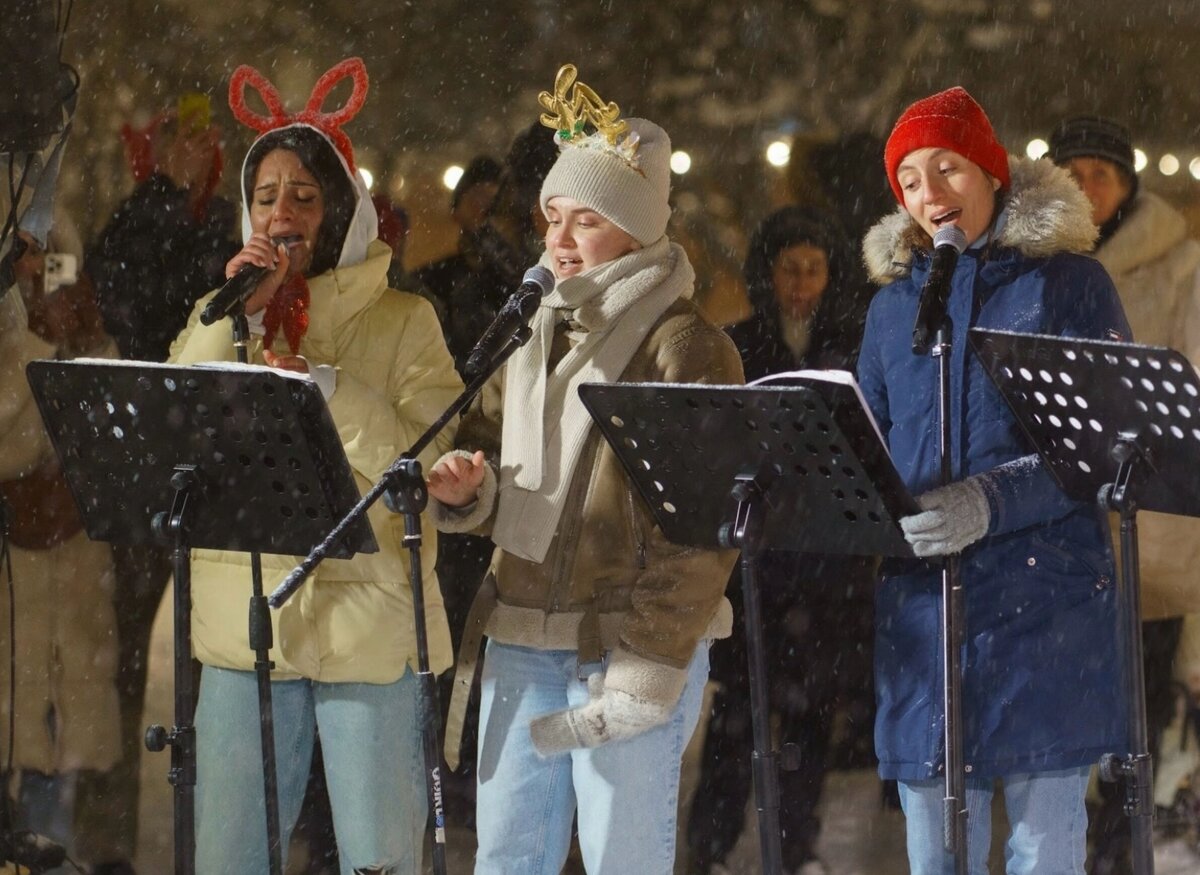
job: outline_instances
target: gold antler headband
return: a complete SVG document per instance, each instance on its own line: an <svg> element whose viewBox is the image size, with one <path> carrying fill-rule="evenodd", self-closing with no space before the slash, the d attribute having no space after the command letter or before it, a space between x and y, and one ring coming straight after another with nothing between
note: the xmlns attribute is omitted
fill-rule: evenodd
<svg viewBox="0 0 1200 875"><path fill-rule="evenodd" d="M570 63L561 67L556 75L553 94L543 91L538 96L539 103L547 111L539 117L542 124L557 131L559 139L564 143L574 143L588 138L585 127L589 122L612 149L618 148L618 139L629 131L629 124L620 118L620 110L615 102L603 102L592 88L577 80L577 68ZM629 150L628 159L632 159L633 150Z"/></svg>

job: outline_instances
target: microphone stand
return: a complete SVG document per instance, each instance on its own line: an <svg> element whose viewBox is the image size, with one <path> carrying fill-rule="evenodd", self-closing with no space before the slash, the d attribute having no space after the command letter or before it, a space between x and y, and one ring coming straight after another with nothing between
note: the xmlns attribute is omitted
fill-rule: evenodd
<svg viewBox="0 0 1200 875"><path fill-rule="evenodd" d="M420 715L427 794L433 821L432 857L434 875L446 875L445 820L437 739L440 727L440 710L435 679L429 667L429 660L420 551L422 541L420 513L425 509L428 496L421 465L416 459L450 421L468 406L484 385L517 348L525 344L532 334L530 327L523 323L485 368L470 379L463 391L421 436L389 466L380 479L275 590L268 599L270 606L277 609L287 601L353 525L382 497L391 508L405 516L405 536L402 543L410 552L410 579L416 637L420 699Z"/></svg>
<svg viewBox="0 0 1200 875"><path fill-rule="evenodd" d="M955 553L942 558L942 612L941 635L943 663L944 751L944 847L953 857L955 875L967 875L967 814L961 714L961 654L965 636L965 608L959 554ZM945 486L953 481L950 417L950 354L952 347L952 326L945 297L921 301L914 331L913 353L930 355L937 362L940 485Z"/></svg>
<svg viewBox="0 0 1200 875"><path fill-rule="evenodd" d="M263 585L261 557L258 552L251 552L252 593L249 605L249 644L255 655L255 672L258 692L260 733L263 761L263 775L267 836L267 846L270 875L282 875L282 851L273 720L273 703L270 672L275 667L268 654L274 642L271 621ZM239 363L248 364L249 328L243 301L236 304L228 313L232 321L233 341Z"/></svg>
<svg viewBox="0 0 1200 875"><path fill-rule="evenodd" d="M967 812L962 729L962 650L965 640L965 604L959 553L942 557L942 611L941 634L943 665L944 749L944 848L953 858L955 875L967 875ZM965 247L966 239L957 228L942 230L934 238L935 254L926 288L922 294L913 333L913 353L919 355L929 354L937 363L939 439L939 478L941 487L949 485L954 477L952 458L950 363L953 324L948 312L949 284L957 257ZM938 260L939 240L946 231L959 231L947 235L946 242L956 250L954 259L947 264ZM949 273L933 279L939 271ZM954 240L961 237L961 246ZM937 288L928 288L936 282Z"/></svg>
<svg viewBox="0 0 1200 875"><path fill-rule="evenodd" d="M961 654L965 636L965 604L959 553L944 556L942 566L942 616L944 735L945 756L944 839L946 849L953 855L955 875L967 875L967 813L962 730L962 677ZM950 484L953 478L950 419L950 362L952 323L949 315L943 312L941 323L936 330L930 354L938 364L940 481L943 486Z"/></svg>

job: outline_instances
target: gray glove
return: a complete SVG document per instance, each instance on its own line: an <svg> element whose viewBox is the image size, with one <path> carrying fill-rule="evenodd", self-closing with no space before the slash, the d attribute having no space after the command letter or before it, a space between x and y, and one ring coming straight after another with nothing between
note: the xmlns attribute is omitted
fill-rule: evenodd
<svg viewBox="0 0 1200 875"><path fill-rule="evenodd" d="M922 513L902 517L899 521L905 537L917 557L929 557L958 553L984 536L990 526L990 510L987 498L977 478L968 478L928 492L916 498Z"/></svg>
<svg viewBox="0 0 1200 875"><path fill-rule="evenodd" d="M628 739L666 722L673 709L673 705L641 698L619 689L605 688L605 672L596 672L588 677L589 702L584 706L539 717L531 721L530 730L535 749L545 758L577 748L593 748L610 742Z"/></svg>

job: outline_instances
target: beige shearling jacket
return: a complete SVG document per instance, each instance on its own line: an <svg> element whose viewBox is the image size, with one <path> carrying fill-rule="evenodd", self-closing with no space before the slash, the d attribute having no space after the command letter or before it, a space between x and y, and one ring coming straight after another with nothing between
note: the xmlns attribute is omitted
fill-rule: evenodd
<svg viewBox="0 0 1200 875"><path fill-rule="evenodd" d="M454 697L447 723L446 757L453 768L457 763L458 738L483 634L498 642L541 649L579 650L581 664L600 660L602 653L611 652L607 684L620 672L624 688L649 699L675 702L693 652L700 640L728 637L733 613L724 591L738 552L705 550L668 543L599 431L592 429L575 470L561 520L544 561L536 564L498 548L470 613L459 654ZM620 382L743 384L740 355L725 333L709 323L690 300L680 299L671 305L652 328L620 376ZM489 532L496 505L494 466L498 465L502 425L504 370L491 379L461 423L455 444L464 454L482 448L490 461L478 502L465 515L432 501L436 524L444 531Z"/></svg>

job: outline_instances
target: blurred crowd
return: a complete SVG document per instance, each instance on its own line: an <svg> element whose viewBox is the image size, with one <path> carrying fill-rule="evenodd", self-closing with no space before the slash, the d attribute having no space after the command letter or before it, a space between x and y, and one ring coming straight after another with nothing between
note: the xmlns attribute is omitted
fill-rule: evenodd
<svg viewBox="0 0 1200 875"><path fill-rule="evenodd" d="M15 289L0 299L0 434L0 492L6 525L5 598L0 598L0 658L0 741L12 824L58 840L92 874L132 873L138 841L137 801L150 630L172 573L169 549L90 542L25 385L24 366L33 359L91 357L167 362L199 299L222 284L251 231L240 224L241 207L221 197L225 144L207 96L184 95L169 108L122 130L132 186L94 239L81 241L70 216L58 215L46 240L19 231L25 253L15 263ZM859 255L864 234L894 208L882 162L883 141L859 133L797 153L789 202L723 235L699 197L676 205L670 232L696 268L696 303L737 344L747 381L800 369L855 369L874 287ZM778 739L799 745L799 766L780 778L784 863L788 872L820 873L818 804L827 770L874 766L873 642L876 559L767 551L760 563L772 714ZM445 204L458 231L453 251L427 264L409 264L404 249L414 218L402 204L375 194L373 236L391 248L387 286L422 297L432 307L459 376L474 345L544 249L548 220L537 198L559 152L545 127L536 122L518 132L509 148L471 160ZM1066 169L1088 197L1099 236L1094 255L1114 281L1137 342L1173 346L1200 363L1200 348L1188 348L1187 313L1200 303L1200 250L1179 210L1138 183L1129 131L1109 119L1078 115L1050 132L1048 160ZM1200 656L1199 532L1190 520L1143 513L1141 530L1147 708L1157 769L1154 797L1165 829L1196 830ZM727 591L734 604L733 635L711 649L712 709L706 720L700 782L687 817L685 854L695 875L720 872L742 831L751 787L751 733L740 571L735 568ZM489 537L465 532L439 535L435 567L454 648L467 632L472 602L496 550ZM324 768L313 767L292 840L312 873L338 871ZM1091 795L1091 875L1129 872L1127 827L1118 790L1102 783ZM460 769L444 776L450 822L475 825L477 724L468 713ZM441 675L443 710L456 683L453 667ZM899 804L887 786L879 804Z"/></svg>

